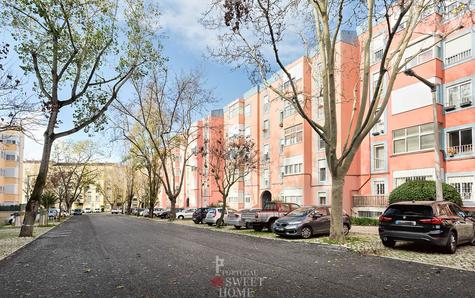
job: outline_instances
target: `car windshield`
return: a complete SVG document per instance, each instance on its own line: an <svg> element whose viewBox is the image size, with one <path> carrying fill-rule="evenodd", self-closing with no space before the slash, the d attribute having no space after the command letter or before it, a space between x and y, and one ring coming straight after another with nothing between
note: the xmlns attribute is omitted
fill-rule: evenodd
<svg viewBox="0 0 475 298"><path fill-rule="evenodd" d="M416 216L429 217L433 215L433 211L431 207L430 206L418 205L392 205L394 206L390 206L385 212L384 215L387 216L401 216L405 215L408 216Z"/></svg>
<svg viewBox="0 0 475 298"><path fill-rule="evenodd" d="M297 217L306 216L314 210L314 208L298 208L287 214L287 216L292 217Z"/></svg>
<svg viewBox="0 0 475 298"><path fill-rule="evenodd" d="M267 203L264 207L263 209L264 211L269 210L276 210L277 208L276 204L274 203Z"/></svg>

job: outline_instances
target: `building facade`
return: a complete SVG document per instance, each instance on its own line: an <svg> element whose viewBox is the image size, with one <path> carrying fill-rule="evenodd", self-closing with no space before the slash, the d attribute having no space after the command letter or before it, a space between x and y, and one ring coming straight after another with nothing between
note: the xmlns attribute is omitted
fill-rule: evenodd
<svg viewBox="0 0 475 298"><path fill-rule="evenodd" d="M443 9L424 14L424 20L418 25L405 53L408 68L437 85L438 119L440 135L435 136L432 127L433 120L431 90L421 82L400 72L397 77L386 108L381 118L362 143L345 178L344 195L344 211L357 216L378 216L388 204L388 194L399 185L409 180L435 180L433 137L440 137L442 149L440 153L443 180L452 185L460 192L465 209L475 209L475 196L473 190L475 179L475 110L474 101L475 75L475 30L470 19L447 13ZM260 159L258 169L233 187L229 199L229 205L234 208L262 207L266 201L277 200L305 205L331 205L331 179L325 158L325 144L289 103L284 102L270 89L260 85L244 93L243 97L233 101L224 107L224 138L233 134L239 134L251 137L256 142ZM339 143L343 143L353 108L352 101L346 99L354 97L356 87L359 95L361 42L367 33L359 29L355 31L342 31L337 46L337 66L340 71L336 76L338 97L337 111ZM321 66L317 57L300 57L287 67L300 93L300 100L307 114L320 124L324 123L323 103L319 94L320 82L312 70ZM370 86L374 88L379 69L382 49L386 42L385 24L375 24L371 49ZM275 74L270 80L271 85L285 92L290 85L283 75ZM426 32L449 32L461 24L465 25L444 39ZM204 169L204 164L194 163L197 173ZM197 206L206 206L206 201L197 199ZM386 83L383 79L383 90Z"/></svg>
<svg viewBox="0 0 475 298"><path fill-rule="evenodd" d="M4 132L0 132L0 206L9 206L13 205L16 206L21 204L23 178L23 159L24 137L22 133L11 131L6 131Z"/></svg>

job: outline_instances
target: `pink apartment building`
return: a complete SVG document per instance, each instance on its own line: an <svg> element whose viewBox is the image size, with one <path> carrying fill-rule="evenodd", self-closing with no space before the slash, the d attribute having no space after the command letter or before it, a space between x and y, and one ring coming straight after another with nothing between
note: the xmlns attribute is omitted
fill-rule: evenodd
<svg viewBox="0 0 475 298"><path fill-rule="evenodd" d="M224 128L222 138L236 133L252 137L256 142L260 158L258 170L233 187L229 200L230 206L236 208L262 207L265 201L278 200L306 205L331 205L331 179L326 165L323 142L289 104L282 101L275 93L263 86L256 86L224 108L224 117L214 121L223 121ZM362 144L345 179L344 200L344 210L358 216L378 216L388 204L387 197L391 190L409 180L433 180L435 176L434 164L431 95L430 89L412 77L407 77L401 72L397 77L390 99L383 116ZM430 45L435 44L432 48L419 54L407 66L425 78L437 84L437 96L439 104L438 120L440 128L442 171L444 181L451 184L461 193L465 208L475 210L475 196L472 189L475 179L475 153L473 143L475 136L475 110L473 93L475 82L475 29L467 19L464 28L455 32L445 40L440 40L437 34L415 33L404 56L409 57ZM353 103L345 99L352 98L355 86L359 81L360 42L365 32L342 31L339 38L337 61L340 71L337 77L338 93L341 98L338 108L340 136L346 131ZM302 57L287 66L301 93L306 110L317 122L323 122L323 107L319 96L319 79L312 75L312 67L319 67L318 57ZM427 15L416 32L445 32L461 23L460 17L436 12ZM376 77L386 36L383 24L375 24L373 36L371 78ZM192 167L196 166L198 170L188 173L196 182L193 196L188 193L187 198L195 197L194 203L187 206L204 206L221 200L219 195L209 195L200 199L199 185L205 178L198 178L203 160L197 156ZM277 73L272 80L272 85L285 90L290 85ZM203 140L212 138L207 130L201 130Z"/></svg>

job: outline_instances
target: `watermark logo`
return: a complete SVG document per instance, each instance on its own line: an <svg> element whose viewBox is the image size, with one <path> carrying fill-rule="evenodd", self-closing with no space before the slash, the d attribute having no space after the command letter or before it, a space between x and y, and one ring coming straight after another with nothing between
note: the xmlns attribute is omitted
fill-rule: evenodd
<svg viewBox="0 0 475 298"><path fill-rule="evenodd" d="M263 286L264 277L259 276L256 270L229 270L225 268L224 259L216 255L215 264L215 276L211 280L211 284L219 290L219 297L255 297L256 290Z"/></svg>

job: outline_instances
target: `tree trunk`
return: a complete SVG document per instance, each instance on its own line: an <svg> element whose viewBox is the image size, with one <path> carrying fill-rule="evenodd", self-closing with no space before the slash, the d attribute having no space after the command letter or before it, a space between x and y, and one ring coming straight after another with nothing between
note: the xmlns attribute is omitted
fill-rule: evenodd
<svg viewBox="0 0 475 298"><path fill-rule="evenodd" d="M43 150L41 163L32 194L27 203L25 211L25 216L20 232L20 237L33 237L33 228L40 203L40 199L42 195L46 181L53 142L52 133L49 133L50 129L45 132Z"/></svg>
<svg viewBox="0 0 475 298"><path fill-rule="evenodd" d="M133 194L132 196L129 196L127 200L127 214L130 215L132 211L131 208L133 198Z"/></svg>
<svg viewBox="0 0 475 298"><path fill-rule="evenodd" d="M345 175L340 173L339 172L339 176L332 176L331 204L331 218L330 239L340 242L344 241L342 216L343 212L343 193L344 179Z"/></svg>
<svg viewBox="0 0 475 298"><path fill-rule="evenodd" d="M216 225L218 228L222 226L224 226L224 218L227 202L227 195L223 195L223 202L222 211L219 219L217 220Z"/></svg>
<svg viewBox="0 0 475 298"><path fill-rule="evenodd" d="M442 179L441 175L440 154L441 149L440 146L439 132L438 115L437 106L436 89L432 90L432 99L433 119L434 141L434 155L435 173L436 197L436 201L444 201L443 194Z"/></svg>
<svg viewBox="0 0 475 298"><path fill-rule="evenodd" d="M173 221L174 220L176 219L176 197L170 197L171 207L169 216L169 220Z"/></svg>

